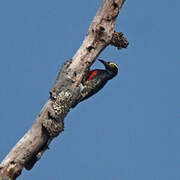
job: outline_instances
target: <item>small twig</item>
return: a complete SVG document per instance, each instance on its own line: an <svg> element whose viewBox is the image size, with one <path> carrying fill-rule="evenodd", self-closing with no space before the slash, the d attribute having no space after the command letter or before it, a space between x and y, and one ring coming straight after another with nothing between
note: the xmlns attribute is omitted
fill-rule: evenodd
<svg viewBox="0 0 180 180"><path fill-rule="evenodd" d="M129 44L127 38L124 37L122 32L114 32L112 37L111 42L110 44L118 48L118 49L127 48L128 44Z"/></svg>

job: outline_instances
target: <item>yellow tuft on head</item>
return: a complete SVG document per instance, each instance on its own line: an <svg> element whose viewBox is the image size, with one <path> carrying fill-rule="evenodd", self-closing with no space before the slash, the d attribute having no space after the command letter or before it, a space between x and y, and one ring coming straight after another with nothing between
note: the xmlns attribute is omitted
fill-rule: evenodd
<svg viewBox="0 0 180 180"><path fill-rule="evenodd" d="M116 67L118 70L118 65L113 62L108 62L109 66L113 68L114 67Z"/></svg>

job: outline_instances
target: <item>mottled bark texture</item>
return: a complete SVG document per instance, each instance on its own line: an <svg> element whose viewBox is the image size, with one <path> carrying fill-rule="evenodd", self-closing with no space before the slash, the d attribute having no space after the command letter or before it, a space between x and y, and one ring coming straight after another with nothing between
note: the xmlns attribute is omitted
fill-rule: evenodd
<svg viewBox="0 0 180 180"><path fill-rule="evenodd" d="M20 140L13 148L5 158L0 165L0 180L6 179L9 180L14 180L20 175L23 168L30 170L34 165L38 161L42 155L44 151L48 149L48 146L54 137L58 136L64 129L64 119L73 104L78 96L80 92L80 83L83 82L90 67L97 57L106 46L111 45L115 46L119 49L126 48L128 44L127 40L123 36L123 34L114 31L114 26L115 20L118 15L121 8L125 0L104 0L90 26L87 33L85 38L81 46L77 52L72 59L66 61L62 67L58 75L55 83L53 87L50 91L50 96L48 100L35 120L32 126L29 130Z"/></svg>

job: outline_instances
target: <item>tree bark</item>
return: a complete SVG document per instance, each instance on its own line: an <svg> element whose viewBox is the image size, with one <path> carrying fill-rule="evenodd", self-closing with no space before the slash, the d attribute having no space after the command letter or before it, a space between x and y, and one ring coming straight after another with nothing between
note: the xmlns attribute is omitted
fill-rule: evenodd
<svg viewBox="0 0 180 180"><path fill-rule="evenodd" d="M62 67L58 75L54 85L50 92L50 96L48 100L36 118L32 126L28 131L13 148L5 158L0 165L0 180L14 180L20 175L23 168L30 170L34 165L40 158L52 140L54 138L60 134L64 129L64 119L73 104L78 96L80 92L80 83L83 82L90 67L97 57L106 46L111 45L115 46L119 49L127 47L128 43L125 37L124 38L122 33L116 32L114 30L114 23L125 0L104 0L101 5L89 28L85 38L81 46L77 52L72 59L66 61Z"/></svg>

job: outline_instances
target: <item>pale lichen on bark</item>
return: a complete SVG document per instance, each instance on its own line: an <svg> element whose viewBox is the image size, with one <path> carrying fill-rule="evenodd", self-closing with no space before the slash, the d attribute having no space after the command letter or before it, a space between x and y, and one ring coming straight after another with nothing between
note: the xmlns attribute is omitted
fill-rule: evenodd
<svg viewBox="0 0 180 180"><path fill-rule="evenodd" d="M54 98L53 102L52 100L52 105L53 111L49 111L48 114L48 119L43 119L42 122L43 127L47 130L50 137L52 138L58 136L60 132L64 130L64 121L63 121L65 117L69 111L71 104L72 98L72 94L70 92L66 91L62 91L55 97Z"/></svg>

